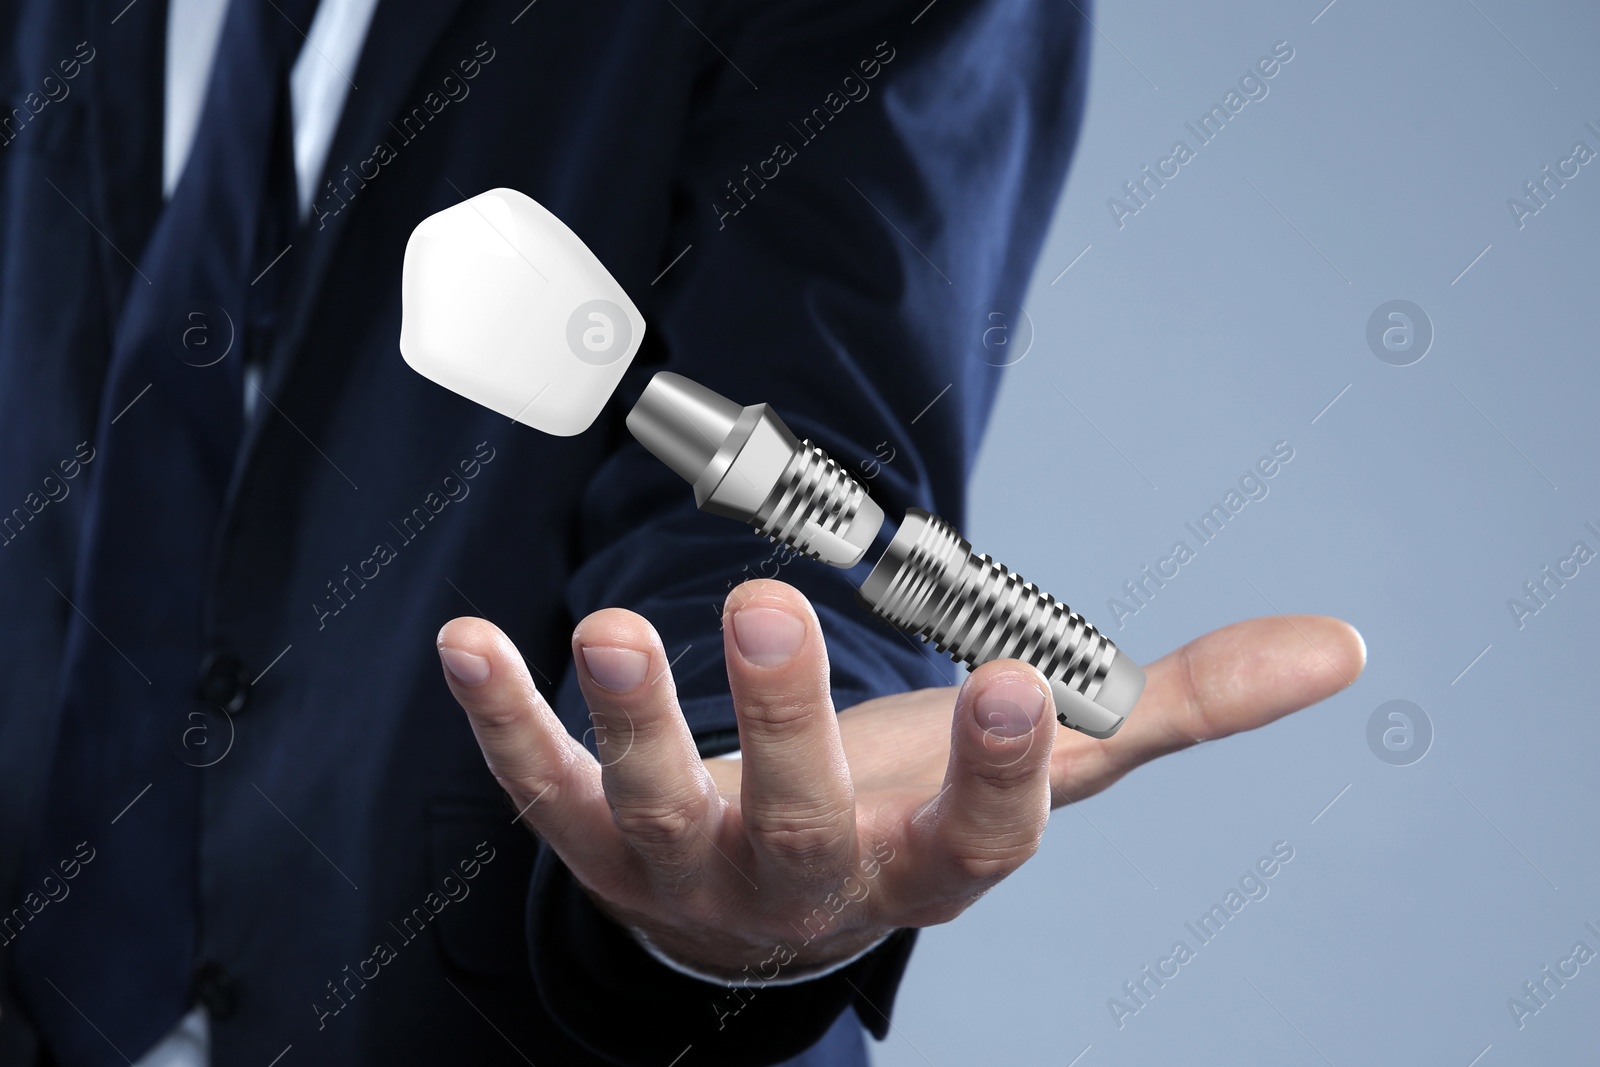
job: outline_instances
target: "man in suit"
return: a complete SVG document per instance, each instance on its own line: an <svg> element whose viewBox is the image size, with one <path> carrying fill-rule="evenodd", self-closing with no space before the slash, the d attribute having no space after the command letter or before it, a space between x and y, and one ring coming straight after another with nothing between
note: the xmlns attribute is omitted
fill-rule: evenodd
<svg viewBox="0 0 1600 1067"><path fill-rule="evenodd" d="M1139 763L1189 743L1256 726L1329 694L1360 670L1360 638L1334 620L1256 620L1212 634L1157 664L1129 727L1107 743L1057 731L1041 679L1016 662L985 665L957 693L929 654L860 613L844 575L786 560L733 524L698 513L677 478L627 439L619 419L650 373L666 366L743 401L773 401L796 430L863 471L889 512L919 504L961 523L964 482L997 384L970 324L1020 299L1070 156L1081 106L1087 26L1043 0L945 0L941 3L292 0L7 0L0 16L0 601L9 607L0 696L0 1062L21 1064L510 1063L864 1063L863 1027L882 1037L917 927L950 920L1034 850L1049 806L1100 790ZM603 422L575 439L547 439L443 391L403 367L397 349L402 249L417 220L496 185L524 190L570 224L634 298L651 324L646 346Z"/></svg>

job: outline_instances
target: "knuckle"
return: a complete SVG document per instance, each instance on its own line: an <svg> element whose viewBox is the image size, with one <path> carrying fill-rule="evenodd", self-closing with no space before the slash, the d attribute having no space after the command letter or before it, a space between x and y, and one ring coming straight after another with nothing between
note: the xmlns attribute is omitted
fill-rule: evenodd
<svg viewBox="0 0 1600 1067"><path fill-rule="evenodd" d="M1021 859L1013 856L974 852L967 852L952 857L952 865L962 881L976 887L988 888L1012 873L1020 866Z"/></svg>
<svg viewBox="0 0 1600 1067"><path fill-rule="evenodd" d="M468 709L471 718L481 727L494 732L509 732L525 729L530 721L535 719L542 702L537 691L528 686L518 686L511 692L483 702L470 705Z"/></svg>
<svg viewBox="0 0 1600 1067"><path fill-rule="evenodd" d="M501 704L497 703L480 706L473 709L472 718L482 728L495 733L504 733L513 731L523 726L526 722L528 717L526 708L518 704Z"/></svg>
<svg viewBox="0 0 1600 1067"><path fill-rule="evenodd" d="M1216 735L1206 703L1201 699L1202 688L1196 673L1197 666L1191 645L1184 645L1177 653L1184 681L1183 690L1183 709L1186 728L1184 733L1191 744L1210 739Z"/></svg>
<svg viewBox="0 0 1600 1067"><path fill-rule="evenodd" d="M1037 852L1040 838L1040 833L1030 833L1024 837L1006 842L990 841L959 846L952 852L951 863L960 878L977 887L988 888L1013 873Z"/></svg>
<svg viewBox="0 0 1600 1067"><path fill-rule="evenodd" d="M752 835L764 851L781 862L797 866L812 866L837 859L850 842L844 813L830 808L805 815L788 814L753 818L747 823Z"/></svg>
<svg viewBox="0 0 1600 1067"><path fill-rule="evenodd" d="M799 866L810 866L822 861L832 860L842 849L842 840L835 832L816 827L786 827L764 832L761 836L761 845L765 851L784 863Z"/></svg>
<svg viewBox="0 0 1600 1067"><path fill-rule="evenodd" d="M676 804L663 800L643 803L611 803L613 820L626 839L647 851L681 852L687 849L698 835L698 827L705 813L704 802L688 802Z"/></svg>
<svg viewBox="0 0 1600 1067"><path fill-rule="evenodd" d="M540 807L547 807L560 798L564 788L568 785L574 762L566 751L526 753L520 757L486 752L485 762L490 771L512 799L520 798L519 808L537 800Z"/></svg>
<svg viewBox="0 0 1600 1067"><path fill-rule="evenodd" d="M778 695L774 695L765 699L757 698L744 700L737 708L740 718L750 727L767 737L779 740L803 733L816 714L817 705L809 699L799 699Z"/></svg>
<svg viewBox="0 0 1600 1067"><path fill-rule="evenodd" d="M1026 746L1017 746L1016 750L998 749L986 745L982 758L972 762L972 774L980 785L990 790L1010 793L1028 789L1039 779L1041 770L1038 760L1032 758L1031 743Z"/></svg>
<svg viewBox="0 0 1600 1067"><path fill-rule="evenodd" d="M590 710L590 726L586 729L584 739L597 745L612 744L628 745L642 735L648 736L648 719L637 719L629 713L612 710L601 712Z"/></svg>
<svg viewBox="0 0 1600 1067"><path fill-rule="evenodd" d="M525 820L536 820L541 813L533 809L553 804L562 800L561 775L547 773L524 774L513 776L495 775L506 795L506 803Z"/></svg>
<svg viewBox="0 0 1600 1067"><path fill-rule="evenodd" d="M515 729L522 719L522 712L501 707L481 707L472 714L478 724L492 733L506 733L511 729Z"/></svg>

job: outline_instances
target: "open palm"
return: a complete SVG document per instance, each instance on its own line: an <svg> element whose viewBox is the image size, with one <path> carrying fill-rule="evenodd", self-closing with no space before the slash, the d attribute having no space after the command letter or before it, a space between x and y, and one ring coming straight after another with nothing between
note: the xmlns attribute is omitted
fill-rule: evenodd
<svg viewBox="0 0 1600 1067"><path fill-rule="evenodd" d="M1353 681L1366 656L1359 634L1340 620L1315 616L1263 618L1234 624L1198 639L1150 666L1146 691L1119 734L1100 741L1056 725L1045 680L1026 663L999 660L976 669L961 686L917 691L873 700L834 714L821 626L802 594L779 581L750 581L735 589L726 608L725 655L742 748L739 760L701 760L677 703L665 650L646 619L613 608L587 617L572 637L576 671L601 740L599 760L567 733L531 680L521 658L502 633L481 619L455 619L440 632L439 645L451 689L466 710L490 767L533 829L547 840L602 909L670 958L710 976L795 975L848 958L897 928L947 922L1035 853L1051 807L1099 792L1142 763L1179 748L1260 726L1326 697Z"/></svg>

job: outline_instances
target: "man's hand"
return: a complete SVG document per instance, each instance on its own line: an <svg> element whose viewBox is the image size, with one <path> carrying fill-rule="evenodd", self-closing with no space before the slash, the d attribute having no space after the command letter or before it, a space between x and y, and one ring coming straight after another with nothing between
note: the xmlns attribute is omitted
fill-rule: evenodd
<svg viewBox="0 0 1600 1067"><path fill-rule="evenodd" d="M1257 727L1326 697L1353 681L1365 662L1356 631L1338 620L1312 616L1250 620L1207 635L1150 666L1148 687L1121 732L1104 742L1057 726L1044 678L1017 660L984 664L959 688L931 689L874 700L835 715L821 630L805 598L784 583L751 580L730 594L722 632L743 758L702 762L679 710L663 647L647 621L614 608L587 617L572 637L579 678L598 731L600 761L568 734L534 686L517 651L498 629L479 619L454 619L438 636L449 684L466 711L492 771L532 828L551 845L602 909L684 965L732 979L774 978L851 956L895 928L948 922L1035 853L1050 807L1100 791L1143 762L1198 742Z"/></svg>

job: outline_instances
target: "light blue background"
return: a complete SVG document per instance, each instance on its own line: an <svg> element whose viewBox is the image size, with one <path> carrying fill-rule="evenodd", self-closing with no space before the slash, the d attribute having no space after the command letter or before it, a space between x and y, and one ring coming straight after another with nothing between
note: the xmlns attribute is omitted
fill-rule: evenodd
<svg viewBox="0 0 1600 1067"><path fill-rule="evenodd" d="M1352 689L1264 730L1164 759L1078 807L1055 811L1039 855L955 924L925 932L902 990L890 1040L874 1050L879 1067L988 1064L1448 1064L1600 1063L1600 959L1588 965L1520 1031L1506 1004L1523 986L1600 926L1600 740L1592 683L1600 628L1600 560L1589 565L1519 631L1506 602L1581 538L1600 551L1600 492L1596 329L1600 160L1588 165L1519 231L1506 202L1581 139L1600 151L1600 6L1484 0L1187 3L1125 0L1099 4L1087 125L1027 303L1036 341L1009 375L974 481L973 542L1080 609L1144 663L1228 621L1280 611L1338 614L1366 636L1370 666ZM1105 603L1170 545L1279 439L1294 446L1294 460L1122 630ZM1255 101L1119 231L1105 203L1179 137L1281 39L1296 53ZM1106 1002L1177 941L1276 840L1292 844L1295 860L1121 1030ZM1430 353L1409 368L1380 363L1365 342L1368 315L1396 297L1419 303L1437 330ZM1436 730L1431 751L1413 766L1387 766L1367 747L1367 717L1392 698L1420 704Z"/></svg>

